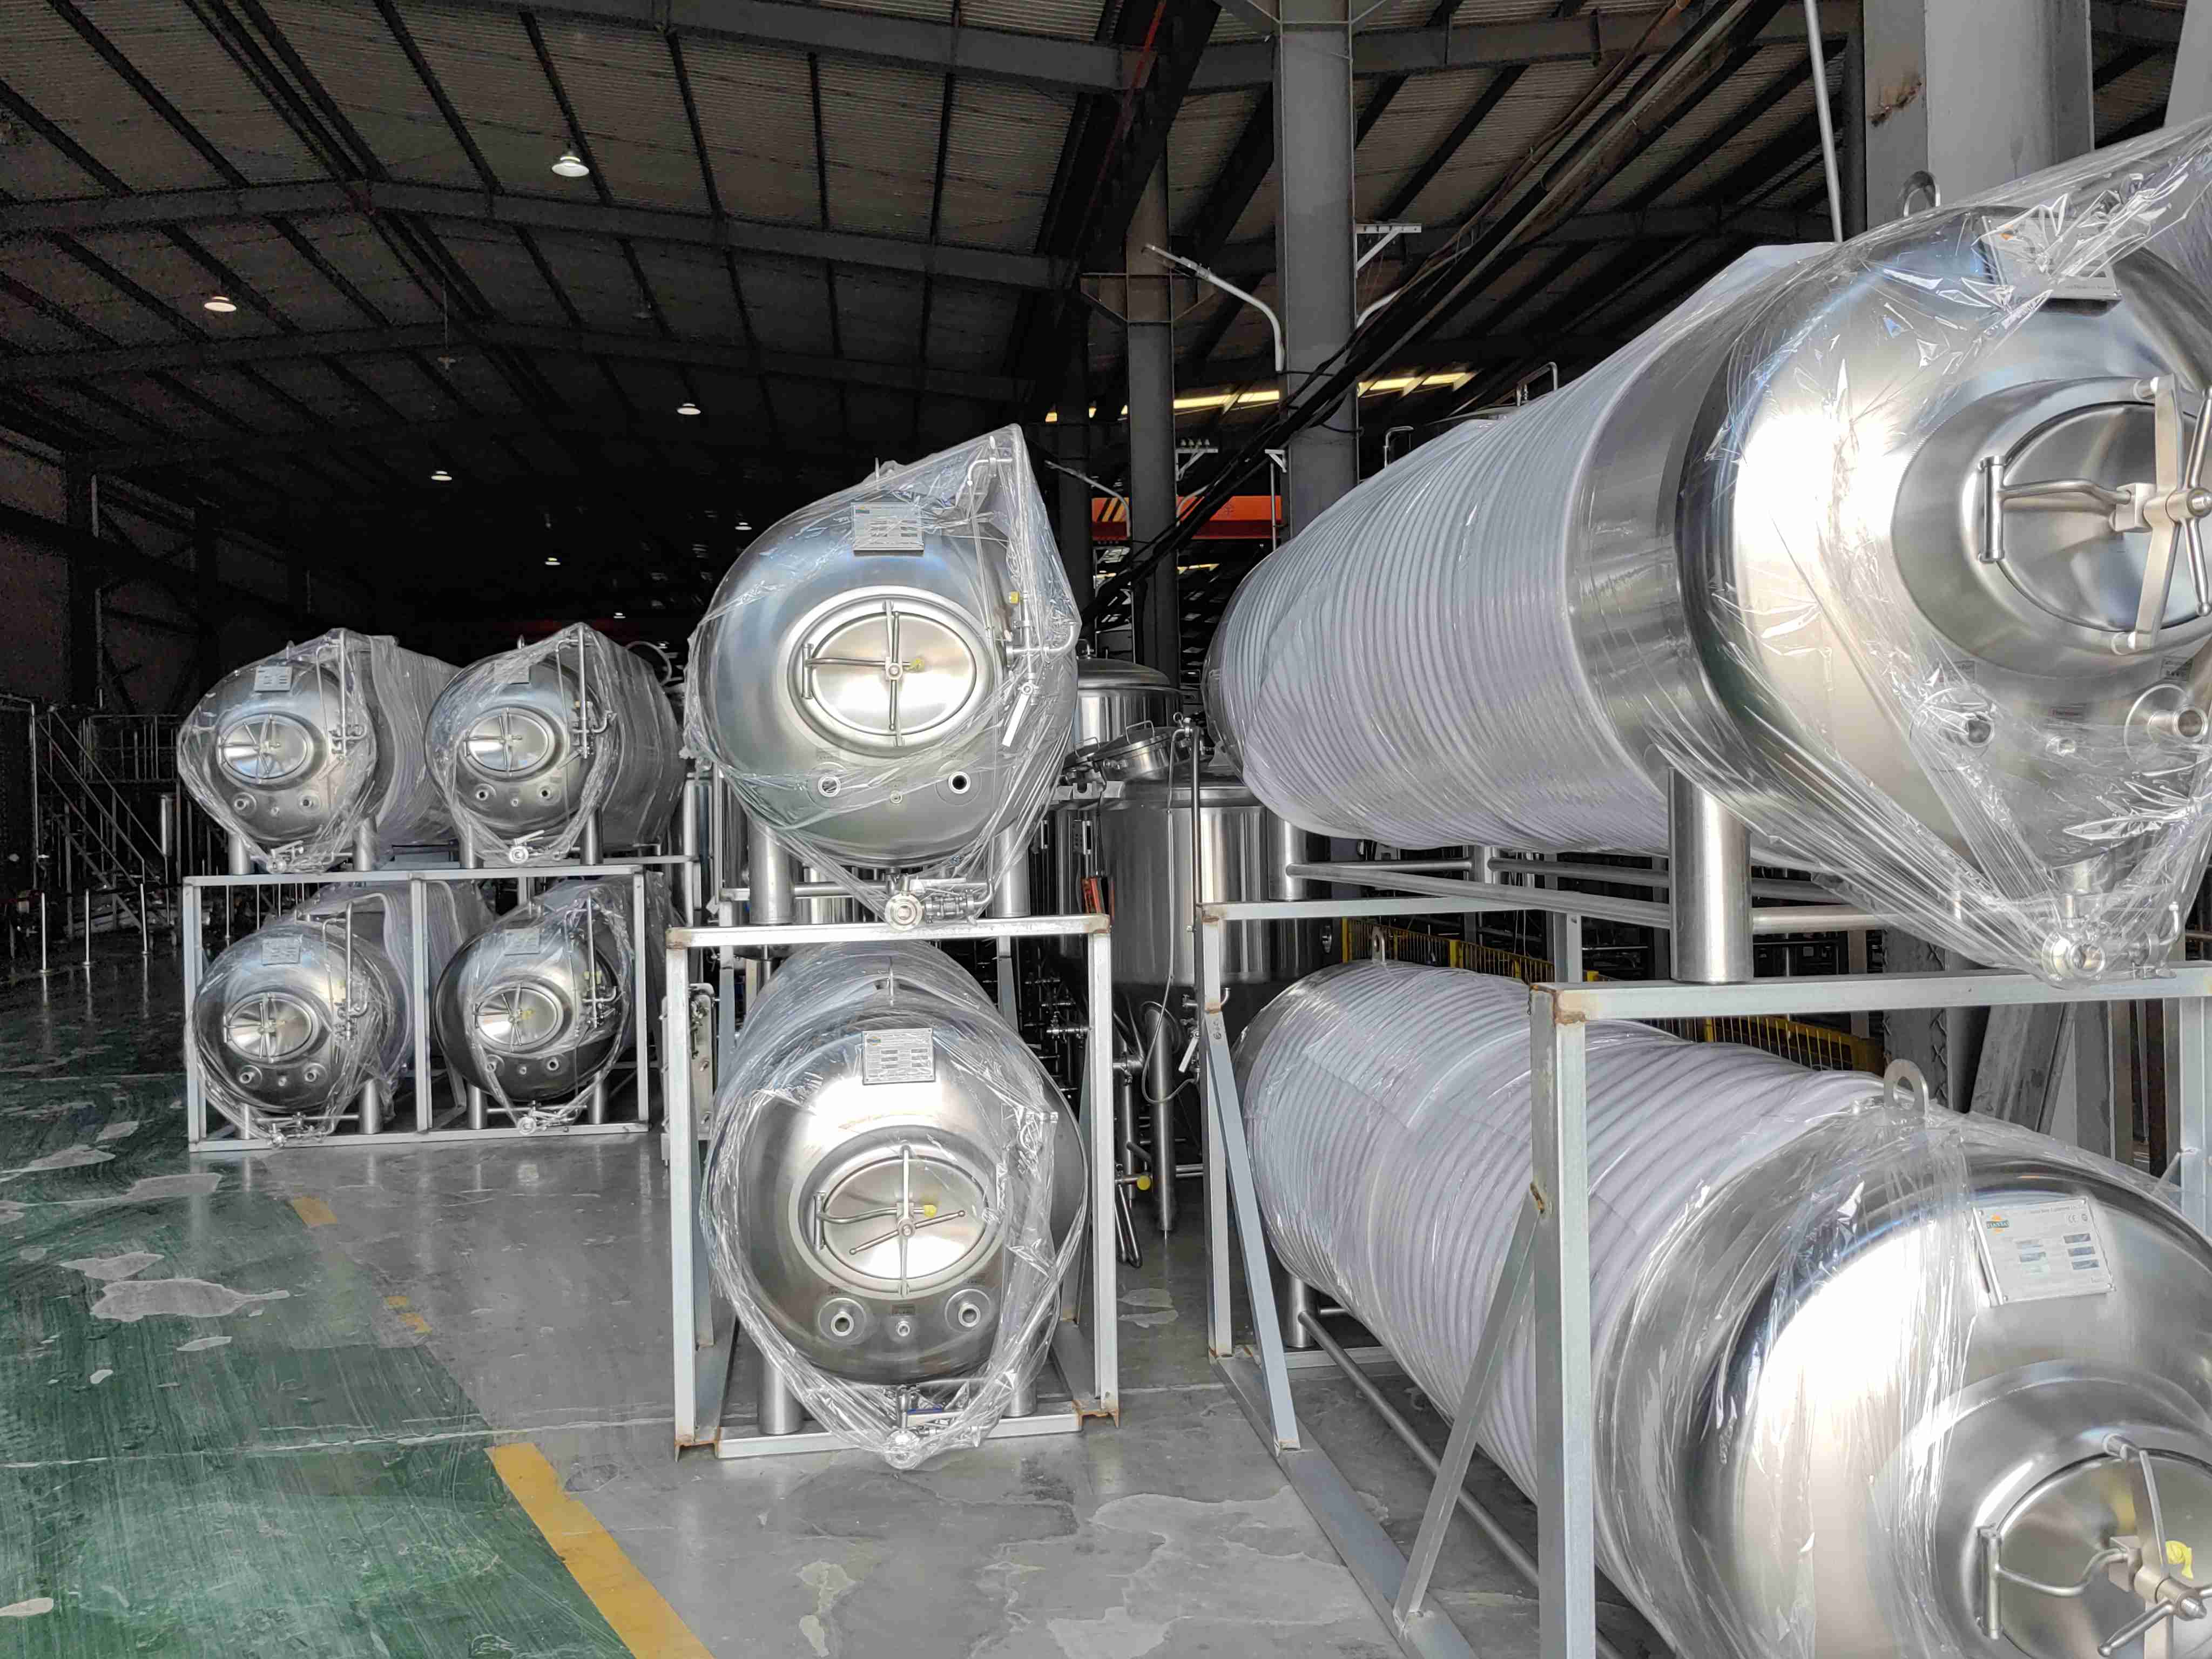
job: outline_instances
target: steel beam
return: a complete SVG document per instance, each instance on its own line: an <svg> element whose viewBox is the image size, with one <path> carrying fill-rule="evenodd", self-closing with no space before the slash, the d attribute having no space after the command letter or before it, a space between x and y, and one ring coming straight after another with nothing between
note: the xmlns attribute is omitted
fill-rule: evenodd
<svg viewBox="0 0 2212 1659"><path fill-rule="evenodd" d="M1352 84L1348 47L1352 40L1350 0L1279 0L1281 20L1274 38L1276 135L1281 199L1276 224L1278 289L1285 336L1285 393L1332 367L1352 331L1355 308ZM1357 399L1353 394L1291 437L1286 447L1288 519L1293 534L1358 484Z"/></svg>
<svg viewBox="0 0 2212 1659"><path fill-rule="evenodd" d="M1071 590L1079 599L1087 596L1095 585L1095 558L1092 543L1092 487L1085 475L1090 472L1089 356L1088 328L1077 331L1061 381L1053 439L1058 463L1063 470L1056 475L1056 540Z"/></svg>
<svg viewBox="0 0 2212 1659"><path fill-rule="evenodd" d="M1899 217L1908 201L1917 210L1932 204L1913 182L1925 174L1946 201L1960 201L2090 150L2094 146L2091 0L2024 0L2011 9L2007 27L1992 29L1984 0L1865 0L1862 108L1868 216L1876 223ZM2094 8L2133 15L2138 7Z"/></svg>
<svg viewBox="0 0 2212 1659"><path fill-rule="evenodd" d="M1631 53L1655 57L1675 46L1686 24L1670 21L1653 27L1667 8L1640 8L1578 17L1517 22L1468 22L1443 27L1360 30L1353 43L1352 73L1356 76L1400 76L1558 62L1585 62ZM1213 46L1206 52L1190 88L1194 94L1267 86L1272 80L1273 44L1259 41ZM1819 9L1822 30L1830 36L1847 35L1858 27L1860 7L1854 0L1824 0ZM1807 36L1802 12L1794 8L1771 21L1758 36L1762 44L1802 44Z"/></svg>
<svg viewBox="0 0 2212 1659"><path fill-rule="evenodd" d="M353 180L153 192L125 196L11 202L0 208L0 239L291 216L397 214L533 230L612 236L727 252L811 258L1018 288L1056 289L1069 274L1060 262L1019 252L754 221L734 217L423 185Z"/></svg>
<svg viewBox="0 0 2212 1659"><path fill-rule="evenodd" d="M999 403L1018 402L1027 388L1008 377L798 353L752 350L714 342L495 323L467 325L459 344L671 362L745 374L865 385ZM0 386L300 360L444 349L454 343L437 324L205 341L170 341L141 345L21 354L0 360Z"/></svg>
<svg viewBox="0 0 2212 1659"><path fill-rule="evenodd" d="M1165 161L1156 165L1131 218L1127 240L1125 307L1128 374L1129 532L1132 549L1142 547L1171 531L1177 518L1178 494L1176 471L1171 289L1168 266L1146 248L1169 243L1169 209ZM1138 660L1181 679L1181 617L1175 565L1166 561L1135 596L1135 649Z"/></svg>

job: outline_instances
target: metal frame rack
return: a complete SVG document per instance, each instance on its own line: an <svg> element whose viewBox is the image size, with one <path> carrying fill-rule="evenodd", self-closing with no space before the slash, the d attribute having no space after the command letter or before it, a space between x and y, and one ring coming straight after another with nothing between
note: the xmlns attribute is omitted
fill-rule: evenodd
<svg viewBox="0 0 2212 1659"><path fill-rule="evenodd" d="M650 1012L647 964L655 946L647 935L646 880L653 866L667 866L672 876L683 877L696 861L683 854L628 857L617 861L507 867L393 867L331 872L321 882L406 885L413 922L410 961L405 964L414 1052L412 1128L380 1128L288 1144L288 1149L395 1147L450 1141L622 1135L644 1133L651 1118ZM618 1121L587 1121L528 1131L513 1124L455 1125L454 1117L482 1115L474 1102L452 1101L441 1118L430 1060L431 984L425 931L428 888L433 883L546 883L586 878L626 878L629 880L633 962L635 1100L632 1116ZM217 890L301 885L302 878L289 873L190 876L182 885L183 1003L189 1018L204 967L204 893ZM208 1104L197 1077L188 1070L186 1087L187 1149L194 1153L236 1153L276 1150L276 1142L246 1133L221 1116L211 1129Z"/></svg>
<svg viewBox="0 0 2212 1659"><path fill-rule="evenodd" d="M1309 866L1301 876L1423 890L1419 896L1203 904L1198 913L1206 1093L1209 1347L1226 1383L1404 1652L1422 1659L1470 1659L1467 1639L1428 1599L1429 1582L1455 1510L1466 1508L1539 1590L1540 1659L1593 1659L1613 1651L1595 1629L1595 1482L1585 1049L1588 1021L2129 1001L2144 996L2142 981L2056 988L2025 974L1978 971L1695 982L1544 983L1530 988L1534 1176L1441 1461L1419 1452L1437 1473L1413 1549L1405 1553L1388 1536L1324 1449L1304 1441L1289 1387L1291 1372L1320 1363L1341 1365L1372 1401L1376 1393L1357 1367L1389 1360L1384 1349L1349 1354L1298 1314L1326 1350L1319 1356L1286 1352L1223 1014L1224 927L1231 923L1315 918L1540 909L1565 918L1570 939L1583 914L1607 915L1622 900L1339 866ZM1538 1385L1538 1557L1531 1563L1462 1491L1479 1424L1516 1322L1533 1304ZM1741 860L1685 858L1679 836L1675 867L1684 880L1671 905L1643 905L1632 920L1675 931L1677 971L1706 945L1740 941L1744 963L1752 931L1783 931L1782 916L1805 931L1894 925L1890 919L1826 907L1753 913ZM2156 985L2179 1022L2172 1124L2183 1210L2200 1229L2208 1224L2207 1123L2212 1113L2212 963L2188 963ZM1249 1352L1234 1349L1231 1322L1231 1219L1256 1341Z"/></svg>
<svg viewBox="0 0 2212 1659"><path fill-rule="evenodd" d="M668 934L663 1040L671 1222L672 1382L676 1449L709 1446L723 1459L836 1450L844 1443L825 1431L732 1432L721 1425L738 1346L734 1322L720 1326L697 1212L700 1134L706 1123L696 1097L710 1087L714 1037L693 1022L692 990L707 988L693 970L694 952L840 943L1042 939L1076 935L1085 940L1089 1027L1081 1114L1089 1174L1089 1329L1081 1323L1081 1286L1066 1285L1050 1349L1068 1400L1000 1419L992 1439L1078 1433L1087 1418L1118 1419L1118 1263L1115 1247L1116 1168L1113 1133L1111 945L1108 917L1085 915L1000 916L903 927L877 921L679 927Z"/></svg>

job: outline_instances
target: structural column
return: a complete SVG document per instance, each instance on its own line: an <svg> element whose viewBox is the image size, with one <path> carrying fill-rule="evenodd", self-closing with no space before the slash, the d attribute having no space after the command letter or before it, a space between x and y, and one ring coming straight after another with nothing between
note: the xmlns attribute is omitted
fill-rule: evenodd
<svg viewBox="0 0 2212 1659"><path fill-rule="evenodd" d="M2089 0L2016 0L2003 9L2004 27L1993 27L1988 0L1866 0L1863 7L1863 93L1860 106L1868 221L1877 224L1899 216L1901 201L1916 174L1929 174L1946 202L1956 202L2088 151L2094 144Z"/></svg>
<svg viewBox="0 0 2212 1659"><path fill-rule="evenodd" d="M1065 471L1057 474L1055 529L1062 563L1079 607L1088 603L1095 589L1092 539L1092 488L1079 474L1090 473L1089 355L1087 326L1079 336L1062 377L1054 439L1055 459Z"/></svg>
<svg viewBox="0 0 2212 1659"><path fill-rule="evenodd" d="M1280 0L1276 39L1274 112L1281 199L1277 220L1279 301L1286 339L1284 395L1290 398L1341 351L1352 330L1355 312L1352 78L1347 0ZM1358 483L1357 398L1347 396L1328 414L1290 439L1286 448L1288 528L1294 534Z"/></svg>
<svg viewBox="0 0 2212 1659"><path fill-rule="evenodd" d="M90 547L82 544L98 539L96 483L92 472L72 463L65 472L65 503L68 526L81 543L71 549L68 562L67 670L67 701L79 707L93 707L99 702L100 642L100 584L103 573Z"/></svg>
<svg viewBox="0 0 2212 1659"><path fill-rule="evenodd" d="M1170 245L1166 165L1162 161L1147 181L1131 221L1125 251L1128 405L1130 550L1134 558L1173 526L1177 510L1170 266L1146 248ZM1181 615L1175 560L1158 564L1133 595L1136 660L1181 679Z"/></svg>

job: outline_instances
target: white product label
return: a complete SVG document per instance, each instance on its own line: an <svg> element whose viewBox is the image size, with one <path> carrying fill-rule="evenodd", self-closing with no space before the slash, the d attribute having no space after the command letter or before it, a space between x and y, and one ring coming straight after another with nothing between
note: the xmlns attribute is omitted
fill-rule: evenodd
<svg viewBox="0 0 2212 1659"><path fill-rule="evenodd" d="M929 1028L872 1029L863 1033L863 1081L865 1085L904 1084L933 1081L935 1076L933 1033Z"/></svg>
<svg viewBox="0 0 2212 1659"><path fill-rule="evenodd" d="M294 671L290 664L263 664L254 668L253 690L257 692L285 691L292 689Z"/></svg>
<svg viewBox="0 0 2212 1659"><path fill-rule="evenodd" d="M915 502L880 501L855 503L853 508L853 543L855 554L903 553L918 554L924 550L921 505Z"/></svg>
<svg viewBox="0 0 2212 1659"><path fill-rule="evenodd" d="M1975 1206L1977 1243L1995 1299L2001 1304L2107 1292L2114 1287L2109 1255L2095 1206L2084 1198Z"/></svg>
<svg viewBox="0 0 2212 1659"><path fill-rule="evenodd" d="M534 924L504 929L506 941L501 955L536 954L543 946L542 925Z"/></svg>
<svg viewBox="0 0 2212 1659"><path fill-rule="evenodd" d="M297 934L286 933L267 937L262 942L261 959L265 963L279 965L296 965L301 961L301 940Z"/></svg>

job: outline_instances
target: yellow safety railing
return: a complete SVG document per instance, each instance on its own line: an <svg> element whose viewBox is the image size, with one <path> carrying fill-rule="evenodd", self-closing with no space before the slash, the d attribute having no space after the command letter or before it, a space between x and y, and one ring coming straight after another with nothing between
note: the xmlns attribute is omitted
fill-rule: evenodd
<svg viewBox="0 0 2212 1659"><path fill-rule="evenodd" d="M1880 1044L1869 1037L1775 1014L1662 1021L1652 1023L1688 1040L1739 1043L1771 1052L1811 1069L1883 1072L1887 1058ZM1341 919L1338 925L1340 961L1348 962L1378 957L1492 974L1535 984L1553 978L1553 965L1548 960L1475 941L1442 937L1410 928L1365 920ZM1585 978L1595 982L1604 976L1586 970Z"/></svg>

